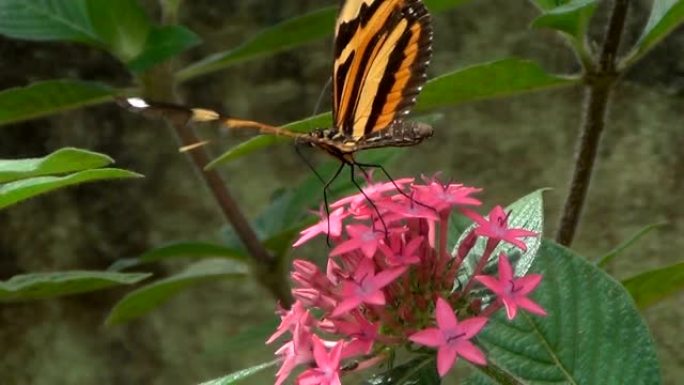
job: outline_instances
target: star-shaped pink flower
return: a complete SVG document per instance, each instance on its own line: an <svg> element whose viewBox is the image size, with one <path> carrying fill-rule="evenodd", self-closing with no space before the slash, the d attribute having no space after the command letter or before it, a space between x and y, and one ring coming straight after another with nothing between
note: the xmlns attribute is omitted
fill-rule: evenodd
<svg viewBox="0 0 684 385"><path fill-rule="evenodd" d="M458 184L443 184L437 181L434 181L427 185L415 185L411 187L416 191L416 199L421 202L440 211L450 208L457 205L462 206L477 206L482 205L480 201L469 195L482 191L480 188L469 187Z"/></svg>
<svg viewBox="0 0 684 385"><path fill-rule="evenodd" d="M385 255L387 264L391 266L402 266L416 264L421 261L420 257L417 252L422 244L423 239L422 235L417 237L405 244L401 235L396 235L390 238L390 246L385 245L384 243L379 245L380 251Z"/></svg>
<svg viewBox="0 0 684 385"><path fill-rule="evenodd" d="M393 213L398 215L400 219L417 218L422 218L432 220L437 220L438 218L436 211L430 206L421 201L420 201L400 195L391 200L383 201L379 203L380 207Z"/></svg>
<svg viewBox="0 0 684 385"><path fill-rule="evenodd" d="M341 235L342 227L342 220L348 215L343 208L338 208L332 212L328 218L324 212L320 213L321 220L312 226L305 229L300 232L301 236L293 245L293 247L297 247L320 234L327 234L331 237L337 237Z"/></svg>
<svg viewBox="0 0 684 385"><path fill-rule="evenodd" d="M313 349L313 354L316 366L301 373L297 379L297 385L341 385L340 374L340 368L341 354L343 346L343 341L339 341L328 351L325 346L324 342L314 334L312 337Z"/></svg>
<svg viewBox="0 0 684 385"><path fill-rule="evenodd" d="M514 245L524 251L527 249L525 243L517 238L531 237L539 235L532 231L508 227L508 216L501 206L495 206L488 215L488 219L473 211L467 209L463 209L463 213L477 224L475 231L476 235L498 240L505 241Z"/></svg>
<svg viewBox="0 0 684 385"><path fill-rule="evenodd" d="M447 301L439 297L436 304L436 316L437 328L431 328L423 330L413 334L408 338L413 342L438 349L437 358L438 374L443 377L456 362L457 356L461 356L471 362L480 365L486 365L486 359L483 353L470 340L483 328L487 321L485 317L474 317L459 323L453 310Z"/></svg>
<svg viewBox="0 0 684 385"><path fill-rule="evenodd" d="M399 267L387 269L376 274L373 261L369 259L364 259L357 267L353 275L351 280L347 280L342 283L341 296L341 300L331 315L331 317L337 317L355 308L363 303L374 305L385 305L385 296L382 289L391 283L402 274L406 271L406 267Z"/></svg>
<svg viewBox="0 0 684 385"><path fill-rule="evenodd" d="M396 191L397 187L402 188L407 184L411 183L415 180L412 178L403 178L394 181L394 183L390 182L386 182L370 183L362 188L363 193L358 193L341 199L331 204L331 208L337 208L349 204L352 210L361 204L366 202L369 199L374 201L381 197L383 193L390 191Z"/></svg>
<svg viewBox="0 0 684 385"><path fill-rule="evenodd" d="M348 240L342 242L330 252L330 256L338 256L355 250L360 249L367 258L373 257L379 245L385 237L384 231L373 227L360 224L346 226L346 231L349 236Z"/></svg>
<svg viewBox="0 0 684 385"><path fill-rule="evenodd" d="M307 311L301 302L297 301L292 306L289 311L283 311L281 317L281 322L276 331L265 343L269 344L288 331L293 331L296 325L300 324L306 327L311 326L312 319L308 310Z"/></svg>
<svg viewBox="0 0 684 385"><path fill-rule="evenodd" d="M542 307L526 296L537 287L541 281L543 275L535 274L531 274L518 278L514 278L512 266L505 254L501 253L498 262L498 272L499 278L483 275L476 276L475 279L496 294L505 307L508 319L511 320L516 316L518 307L527 310L532 313L544 316L546 312Z"/></svg>
<svg viewBox="0 0 684 385"><path fill-rule="evenodd" d="M280 347L275 353L282 360L281 365L276 374L276 378L275 385L281 385L287 379L294 368L298 365L311 362L314 358L312 343L312 339L314 336L310 330L298 324L293 331L293 339Z"/></svg>
<svg viewBox="0 0 684 385"><path fill-rule="evenodd" d="M343 357L351 357L364 354L370 354L376 339L378 338L379 331L381 326L380 322L373 323L364 318L359 312L354 312L353 319L347 320L332 320L332 322L338 332L352 339L345 346L342 353Z"/></svg>

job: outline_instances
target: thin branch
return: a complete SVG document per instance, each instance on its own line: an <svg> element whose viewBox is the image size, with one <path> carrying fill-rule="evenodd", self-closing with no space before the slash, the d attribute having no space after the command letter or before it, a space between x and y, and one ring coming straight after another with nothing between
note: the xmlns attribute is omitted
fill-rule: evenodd
<svg viewBox="0 0 684 385"><path fill-rule="evenodd" d="M629 0L614 0L609 23L600 54L596 64L587 69L585 76L586 89L585 100L585 113L580 135L578 139L573 175L556 235L556 239L560 244L568 246L572 243L577 229L591 179L602 132L605 125L612 89L619 76L616 66L616 58L620 43L629 5Z"/></svg>
<svg viewBox="0 0 684 385"><path fill-rule="evenodd" d="M214 170L207 170L206 166L210 163L211 158L205 147L200 146L188 152L190 159L195 166L198 173L204 181L219 206L224 217L232 226L248 252L255 261L256 276L260 283L269 290L282 306L288 307L292 303L292 299L289 286L281 271L281 267L278 260L264 247L257 235L230 192L226 183L218 172ZM140 78L145 93L150 94L157 100L178 102L174 87L173 64L163 64L145 74ZM180 145L188 146L200 142L192 126L181 124L170 124L173 128ZM180 4L179 0L161 1L163 12L163 24L176 24L177 9Z"/></svg>

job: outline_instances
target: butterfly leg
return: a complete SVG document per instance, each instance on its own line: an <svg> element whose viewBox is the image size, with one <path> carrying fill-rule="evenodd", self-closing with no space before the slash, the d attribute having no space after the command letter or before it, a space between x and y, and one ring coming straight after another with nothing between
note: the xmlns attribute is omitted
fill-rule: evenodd
<svg viewBox="0 0 684 385"><path fill-rule="evenodd" d="M365 170L357 163L348 163L350 168L351 181L366 199L377 214L379 219L383 226L385 237L388 238L388 229L386 224L378 208L371 198L366 194L361 186L356 182L354 169L358 165L360 170L366 175Z"/></svg>
<svg viewBox="0 0 684 385"><path fill-rule="evenodd" d="M328 199L328 195L329 189L333 182L335 181L342 171L346 163L341 163L337 170L329 181L325 183L323 189L324 203L326 215L326 220L328 220L327 224L328 230L327 228L326 241L328 248L332 246L330 238L330 224L329 220L330 216L330 211ZM323 180L319 175L319 179ZM314 170L315 174L317 172Z"/></svg>

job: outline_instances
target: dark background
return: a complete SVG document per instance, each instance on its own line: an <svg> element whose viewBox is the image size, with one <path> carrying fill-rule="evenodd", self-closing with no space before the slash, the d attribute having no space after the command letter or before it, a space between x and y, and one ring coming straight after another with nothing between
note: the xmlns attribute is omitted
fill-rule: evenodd
<svg viewBox="0 0 684 385"><path fill-rule="evenodd" d="M117 259L134 256L164 242L176 240L219 240L224 222L211 197L163 124L134 117L110 104L0 128L0 158L41 156L66 145L101 151L115 158L119 166L147 175L141 180L92 184L50 194L0 212L0 280L19 273L76 269L103 269ZM272 359L267 348L236 343L230 338L244 329L273 319L274 303L265 291L250 281L205 285L186 292L149 315L123 326L103 327L103 319L125 290L112 290L51 301L0 306L0 384L191 384ZM609 270L619 278L682 260L684 216L681 200L684 190L684 31L678 30L633 68L616 91L585 214L573 249L594 260L647 225L660 222L670 223L638 242L617 259ZM572 88L462 105L437 111L436 138L408 151L388 168L395 177L443 172L444 177L486 188L481 198L490 203L508 203L538 188L551 187L546 196L546 235L552 236L570 171L575 136L582 117L582 89ZM191 104L220 108L230 114L280 124L310 115L331 70L331 43L326 40L191 81L178 89ZM537 11L526 1L474 1L452 11L435 16L435 46L431 76L469 65L513 55L537 60L549 71L564 73L576 70L572 54L554 33L527 28ZM97 80L120 86L131 86L126 70L108 55L80 45L24 42L0 38L0 89L25 85L31 82L64 77ZM181 57L186 63L239 44L263 27L337 1L200 1L185 2L180 20L204 38L205 44ZM279 187L290 186L310 174L291 146L279 146L222 167L227 182L248 215L255 216ZM684 375L684 338L680 332L684 313L684 296L675 296L643 312L657 342L667 385ZM648 15L649 1L634 1L624 45L634 42ZM214 154L246 138L230 136L214 144ZM594 20L596 37L607 17L601 8ZM174 263L155 268L159 275L176 270L183 265ZM155 1L144 2L152 15L159 15ZM246 383L269 383L270 373Z"/></svg>

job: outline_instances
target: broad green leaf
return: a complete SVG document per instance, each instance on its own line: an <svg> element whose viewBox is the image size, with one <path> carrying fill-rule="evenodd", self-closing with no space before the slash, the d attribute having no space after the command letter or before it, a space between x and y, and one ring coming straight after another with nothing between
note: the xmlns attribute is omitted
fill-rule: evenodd
<svg viewBox="0 0 684 385"><path fill-rule="evenodd" d="M151 23L136 0L103 1L99 0L2 0L0 4L0 33L13 38L44 41L73 41L106 49L123 61L127 61L138 55L142 50L151 27Z"/></svg>
<svg viewBox="0 0 684 385"><path fill-rule="evenodd" d="M478 344L485 350L489 365L515 378L522 384L537 385L548 384L661 385L659 366L651 335L633 302L624 288L607 274L571 251L549 241L544 241L531 271L543 275L542 284L532 293L532 299L540 304L549 314L545 317L531 315L523 311L512 321L507 321L503 309L496 313L477 338ZM504 383L494 380L483 380L483 374L478 374L466 384Z"/></svg>
<svg viewBox="0 0 684 385"><path fill-rule="evenodd" d="M106 155L84 150L73 148L62 148L42 158L12 159L10 160L0 159L0 184L28 178L32 177L67 173L102 167L114 162L115 161Z"/></svg>
<svg viewBox="0 0 684 385"><path fill-rule="evenodd" d="M310 13L287 20L272 27L263 30L241 45L229 51L215 54L193 64L177 73L177 80L181 82L201 75L219 70L239 62L279 52L323 38L331 33L336 12L336 7L327 7Z"/></svg>
<svg viewBox="0 0 684 385"><path fill-rule="evenodd" d="M119 0L113 1L87 0L90 22L100 39L105 42L106 47L109 51L123 62L128 62L140 54L145 46L148 35L152 29L152 24L137 0Z"/></svg>
<svg viewBox="0 0 684 385"><path fill-rule="evenodd" d="M0 185L0 209L16 203L56 189L83 183L106 180L142 177L140 175L126 170L106 168L81 171L65 176L43 176L16 181L2 185Z"/></svg>
<svg viewBox="0 0 684 385"><path fill-rule="evenodd" d="M15 276L6 281L0 281L0 302L11 302L53 298L105 289L114 286L136 284L152 275L147 273L119 273L95 271L67 271L65 272L35 273Z"/></svg>
<svg viewBox="0 0 684 385"><path fill-rule="evenodd" d="M572 85L578 83L579 79L553 75L546 72L537 64L532 61L514 58L510 58L476 65L454 71L437 77L428 81L418 99L416 110L421 111L434 108L478 100L509 96L521 93Z"/></svg>
<svg viewBox="0 0 684 385"><path fill-rule="evenodd" d="M244 262L248 260L248 256L242 251L216 244L205 242L176 242L170 244L155 248L143 254L138 258L120 259L110 266L108 270L117 271L127 269L131 267L143 265L171 259L188 258L196 259L209 258L223 258L236 260Z"/></svg>
<svg viewBox="0 0 684 385"><path fill-rule="evenodd" d="M275 365L280 361L275 360L270 362L244 369L226 376L205 382L198 385L227 385L236 384L248 377L256 373Z"/></svg>
<svg viewBox="0 0 684 385"><path fill-rule="evenodd" d="M62 40L73 41L103 47L105 43L95 30L90 18L88 10L88 0L2 0L0 4L0 33L13 38L44 41L55 41Z"/></svg>
<svg viewBox="0 0 684 385"><path fill-rule="evenodd" d="M269 147L274 144L291 141L291 138L280 137L272 135L259 135L236 146L227 151L215 159L205 167L211 169L217 166L231 161L244 156L258 150ZM307 132L317 128L330 127L332 123L332 118L330 113L324 113L285 125L284 128L296 132Z"/></svg>
<svg viewBox="0 0 684 385"><path fill-rule="evenodd" d="M577 41L582 42L586 34L588 24L596 8L597 4L597 0L573 0L561 6L545 11L537 18L533 21L532 26L538 28L550 28L567 34Z"/></svg>
<svg viewBox="0 0 684 385"><path fill-rule="evenodd" d="M195 263L179 274L160 280L131 292L118 302L107 317L106 324L111 325L123 323L141 316L164 303L172 297L188 287L199 284L232 278L241 278L246 276L248 269L246 265L235 261L215 259L217 260L206 260Z"/></svg>
<svg viewBox="0 0 684 385"><path fill-rule="evenodd" d="M623 284L632 296L638 307L642 309L646 308L654 304L675 293L681 293L684 288L684 262L670 266L646 272L624 280Z"/></svg>
<svg viewBox="0 0 684 385"><path fill-rule="evenodd" d="M433 356L421 356L406 363L390 369L385 372L376 374L361 384L365 385L437 385L441 384L441 379L437 372L435 360Z"/></svg>
<svg viewBox="0 0 684 385"><path fill-rule="evenodd" d="M328 36L333 33L337 7L326 7L301 16L290 19L263 30L241 45L233 49L212 55L183 69L176 74L177 81L182 82L209 73L218 71L232 65L297 47ZM433 12L441 12L457 6L470 0L425 0L426 7Z"/></svg>
<svg viewBox="0 0 684 385"><path fill-rule="evenodd" d="M635 46L633 53L629 56L627 60L632 62L652 48L676 28L684 22L684 0L654 0L649 19L640 37Z"/></svg>
<svg viewBox="0 0 684 385"><path fill-rule="evenodd" d="M197 45L201 42L198 36L191 31L181 26L163 26L165 27L154 28L147 37L145 46L139 55L127 63L127 67L134 72L142 72L173 57L178 54L192 47Z"/></svg>
<svg viewBox="0 0 684 385"><path fill-rule="evenodd" d="M600 267L604 268L616 257L621 253L630 247L640 239L652 231L658 228L666 225L666 223L660 223L658 224L652 224L645 227L635 234L629 239L616 247L605 255L600 258L596 263Z"/></svg>
<svg viewBox="0 0 684 385"><path fill-rule="evenodd" d="M508 215L508 227L525 229L536 232L539 236L522 238L527 248L524 252L504 241L493 251L491 259L485 267L485 272L493 269L499 253L504 252L512 259L515 269L515 275L521 276L527 273L535 259L542 241L543 221L543 190L538 190L522 198L505 208ZM484 252L486 240L481 237L463 262L464 276L471 277L478 259ZM475 225L471 225L463 232L453 248L455 252L460 244Z"/></svg>
<svg viewBox="0 0 684 385"><path fill-rule="evenodd" d="M110 87L97 83L68 80L52 80L34 83L28 86L8 89L0 92L0 125L18 122L92 105L104 103L113 100L114 92Z"/></svg>

